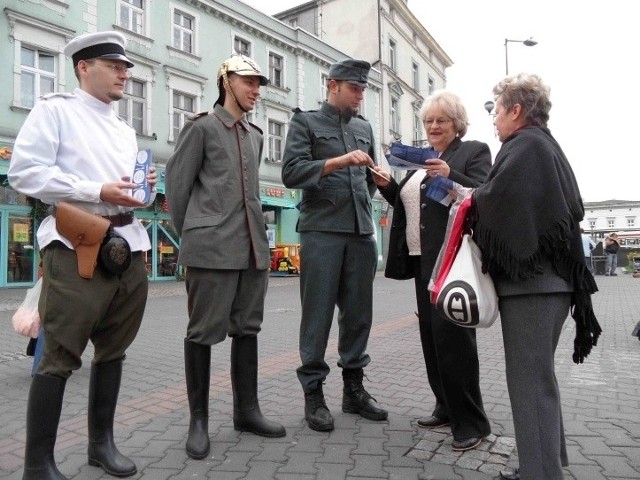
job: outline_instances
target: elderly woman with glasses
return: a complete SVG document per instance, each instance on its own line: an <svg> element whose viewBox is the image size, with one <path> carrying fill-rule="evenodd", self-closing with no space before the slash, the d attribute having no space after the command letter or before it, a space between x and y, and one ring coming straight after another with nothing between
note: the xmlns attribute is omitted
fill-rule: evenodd
<svg viewBox="0 0 640 480"><path fill-rule="evenodd" d="M490 425L484 410L479 383L479 368L475 331L457 326L440 317L429 301L428 283L444 239L450 207L428 198L425 194L434 178L440 175L467 187L476 187L483 182L491 167L491 154L487 144L476 141L462 141L468 126L467 113L459 97L443 90L426 99L420 111L430 148L437 152L437 158L427 160L424 168L411 171L399 184L387 173L375 167L382 176L373 175L382 195L394 208L385 276L397 279L414 279L416 292L420 335L429 383L435 397L435 406L431 415L418 420L418 425L425 428L438 428L450 425L453 436L452 450L462 451L474 448L490 433Z"/></svg>
<svg viewBox="0 0 640 480"><path fill-rule="evenodd" d="M560 146L547 127L551 105L548 88L537 75L520 74L503 79L493 89L496 102L495 128L502 145L487 180L473 193L475 212L474 237L483 254L483 265L493 278L498 296L505 353L506 377L512 410L520 470L501 472L500 478L512 480L563 480L563 467L568 465L561 409L560 393L554 371L554 355L564 323L570 311L576 322L573 361L580 364L596 342L601 331L592 308L590 295L598 289L585 261L579 224L584 215L583 203L574 173Z"/></svg>

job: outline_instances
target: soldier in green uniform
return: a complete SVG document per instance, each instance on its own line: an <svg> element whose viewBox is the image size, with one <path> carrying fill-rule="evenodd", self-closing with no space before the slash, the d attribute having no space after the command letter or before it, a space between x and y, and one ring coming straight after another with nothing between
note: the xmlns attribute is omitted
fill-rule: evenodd
<svg viewBox="0 0 640 480"><path fill-rule="evenodd" d="M181 237L179 263L187 267L185 283L187 291L189 321L184 341L185 371L190 413L190 420L186 451L191 458L204 459L210 454L208 429L211 347L231 337L231 378L234 404L233 423L235 429L267 437L281 437L287 435L284 427L265 418L261 412L257 396L258 350L257 336L261 329L268 278L269 250L260 200L258 171L263 145L262 130L247 121L246 113L254 108L262 87L268 82L257 64L247 56L235 55L222 63L217 75L219 96L212 112L197 115L185 123L166 168L166 191L174 225Z"/></svg>
<svg viewBox="0 0 640 480"><path fill-rule="evenodd" d="M342 408L344 412L356 413L373 420L385 420L388 412L380 407L362 385L363 369L371 361L366 349L372 323L372 291L377 259L371 200L376 188L368 168L375 165L374 138L371 125L356 113L367 86L370 64L360 60L347 59L333 64L329 71L328 98L318 111L296 112L291 121L283 159L282 178L285 187L303 189L298 226L301 242L301 268L300 287L302 310L299 347L302 364L296 371L305 395L305 417L311 429L319 431L333 430L334 422L325 402L322 385L330 370L324 359L335 307L339 309L339 365L343 370L344 389Z"/></svg>

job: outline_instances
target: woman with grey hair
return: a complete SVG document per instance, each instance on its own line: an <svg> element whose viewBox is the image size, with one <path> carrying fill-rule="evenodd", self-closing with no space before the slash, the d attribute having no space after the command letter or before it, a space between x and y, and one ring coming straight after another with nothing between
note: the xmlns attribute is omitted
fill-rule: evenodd
<svg viewBox="0 0 640 480"><path fill-rule="evenodd" d="M574 174L561 148L547 127L551 105L548 88L537 75L520 74L503 79L493 89L496 102L494 124L502 145L486 182L474 192L474 237L483 254L483 267L491 274L498 294L505 353L507 383L512 409L520 469L501 471L501 479L546 480L562 480L564 467L568 465L561 409L560 394L554 371L554 356L564 322L570 311L576 322L573 361L581 363L595 344L601 331L592 308L590 295L598 289L585 262L579 225L584 215L583 203Z"/></svg>
<svg viewBox="0 0 640 480"><path fill-rule="evenodd" d="M412 171L398 184L389 174L376 167L383 177L373 175L382 195L394 208L385 276L397 279L414 279L417 301L420 335L428 379L436 401L432 414L418 420L418 425L425 428L437 428L451 425L453 436L452 450L462 451L474 448L490 433L490 425L484 410L479 383L479 367L475 331L459 327L440 317L429 300L428 283L443 242L450 208L427 197L426 193L433 179L439 174L467 187L477 187L485 178L491 167L491 154L487 144L476 141L462 141L468 126L467 113L459 97L453 93L441 91L426 99L420 111L430 148L437 152L437 158L427 160L424 168Z"/></svg>

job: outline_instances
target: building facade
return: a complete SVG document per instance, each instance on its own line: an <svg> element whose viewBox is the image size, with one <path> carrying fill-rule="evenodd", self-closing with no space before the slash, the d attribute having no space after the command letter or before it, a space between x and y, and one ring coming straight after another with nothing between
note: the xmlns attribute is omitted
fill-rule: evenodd
<svg viewBox="0 0 640 480"><path fill-rule="evenodd" d="M288 126L294 108L315 109L326 97L325 81L330 64L349 56L304 30L293 28L236 0L43 0L35 1L9 0L4 2L3 16L0 20L0 36L8 40L0 44L0 56L9 67L0 94L0 107L7 112L0 117L0 287L31 285L35 280L39 258L35 235L38 224L47 213L48 207L11 189L6 176L13 144L21 126L37 99L46 93L72 91L77 85L71 61L63 55L64 44L79 34L113 29L122 32L128 38L127 55L134 63L124 98L112 105L116 112L136 130L139 148L152 150L160 176L156 201L149 208L136 212L148 231L153 247L147 256L148 273L151 280L175 279L179 240L172 226L164 195L163 172L185 120L191 114L211 109L217 96L216 73L220 63L234 52L246 54L256 60L270 80L249 119L264 131L265 145L260 171L260 190L271 245L297 245L296 227L300 191L285 188L281 182L281 160ZM371 121L375 132L381 130L380 98L383 88L381 71L372 69L362 113ZM384 203L376 198L374 202L374 219L378 227L378 238L382 238L379 222ZM379 259L382 259L383 243L379 242Z"/></svg>
<svg viewBox="0 0 640 480"><path fill-rule="evenodd" d="M640 201L612 200L597 202L585 202L584 206L585 210L584 220L581 223L581 227L596 243L600 242L609 234L615 232L620 236L622 245L632 248L640 245Z"/></svg>
<svg viewBox="0 0 640 480"><path fill-rule="evenodd" d="M359 0L356 9L352 0L314 0L274 15L292 28L300 28L341 49L351 56L368 61L382 73L381 119L380 141L385 152L393 141L401 141L405 144L422 145L426 142L424 128L418 116L419 110L425 97L446 85L445 69L453 64L450 58L409 9L406 0Z"/></svg>

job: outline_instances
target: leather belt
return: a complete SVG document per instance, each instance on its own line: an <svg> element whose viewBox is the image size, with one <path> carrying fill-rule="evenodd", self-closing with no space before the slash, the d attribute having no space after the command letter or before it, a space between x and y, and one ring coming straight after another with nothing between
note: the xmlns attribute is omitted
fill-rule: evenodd
<svg viewBox="0 0 640 480"><path fill-rule="evenodd" d="M128 212L126 213L121 213L116 215L104 216L102 217L109 220L114 227L121 227L132 224L135 217L134 212Z"/></svg>
<svg viewBox="0 0 640 480"><path fill-rule="evenodd" d="M131 212L122 213L114 215L102 216L102 218L109 220L114 227L121 227L126 226L132 224L135 217L134 211L129 211ZM56 206L53 209L53 215L55 218L56 212Z"/></svg>

